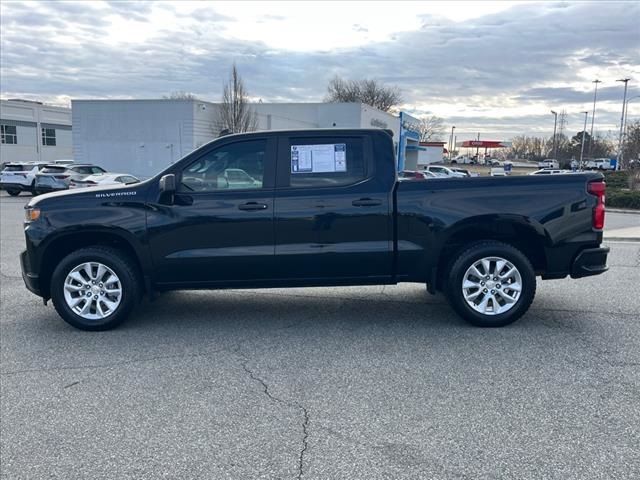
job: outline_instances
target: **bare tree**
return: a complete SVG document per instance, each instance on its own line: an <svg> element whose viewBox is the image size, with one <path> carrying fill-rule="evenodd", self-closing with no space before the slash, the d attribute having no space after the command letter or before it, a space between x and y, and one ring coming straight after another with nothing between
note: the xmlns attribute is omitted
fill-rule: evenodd
<svg viewBox="0 0 640 480"><path fill-rule="evenodd" d="M633 165L638 166L637 161L640 157L640 120L636 120L636 121L628 125L625 133L623 147L623 163L622 167L626 167ZM636 161L633 163L630 161L632 160Z"/></svg>
<svg viewBox="0 0 640 480"><path fill-rule="evenodd" d="M218 126L221 131L227 130L230 133L238 133L257 130L258 122L256 114L250 107L247 99L248 95L243 82L234 63L230 74L229 81L223 88L222 104L220 105L218 117Z"/></svg>
<svg viewBox="0 0 640 480"><path fill-rule="evenodd" d="M388 111L399 104L402 100L400 90L396 87L386 86L373 79L353 80L346 80L336 76L328 84L327 91L326 102L362 102L383 111Z"/></svg>
<svg viewBox="0 0 640 480"><path fill-rule="evenodd" d="M189 92L183 91L173 91L169 95L165 95L164 94L163 99L172 100L192 100L196 99L195 95Z"/></svg>
<svg viewBox="0 0 640 480"><path fill-rule="evenodd" d="M421 141L425 142L430 141L440 141L444 132L444 123L442 118L432 115L433 116L421 117L419 126L420 140Z"/></svg>

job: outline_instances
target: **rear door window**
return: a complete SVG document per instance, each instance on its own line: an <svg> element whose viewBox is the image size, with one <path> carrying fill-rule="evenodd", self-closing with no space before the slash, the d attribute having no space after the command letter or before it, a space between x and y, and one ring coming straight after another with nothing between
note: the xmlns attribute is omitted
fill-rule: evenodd
<svg viewBox="0 0 640 480"><path fill-rule="evenodd" d="M352 185L364 181L371 172L365 154L364 138L360 137L325 137L290 137L286 148L283 154L286 158L286 166L289 176L289 187L297 188L336 187Z"/></svg>

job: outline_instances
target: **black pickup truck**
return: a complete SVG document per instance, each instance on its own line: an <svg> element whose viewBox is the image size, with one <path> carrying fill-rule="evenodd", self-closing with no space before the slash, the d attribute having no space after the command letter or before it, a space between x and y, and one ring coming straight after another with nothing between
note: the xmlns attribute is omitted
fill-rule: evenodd
<svg viewBox="0 0 640 480"><path fill-rule="evenodd" d="M526 313L536 293L536 276L547 279L593 275L605 272L608 248L602 246L605 183L600 173L535 176L418 179L402 181L397 180L393 140L390 132L375 129L321 130L255 132L222 137L196 150L151 179L132 186L102 187L36 196L26 207L26 251L21 254L23 277L28 289L46 300L51 299L61 318L77 328L102 331L122 323L142 296L173 289L293 287L388 284L420 281L431 292L444 291L453 309L476 326L504 326Z"/></svg>

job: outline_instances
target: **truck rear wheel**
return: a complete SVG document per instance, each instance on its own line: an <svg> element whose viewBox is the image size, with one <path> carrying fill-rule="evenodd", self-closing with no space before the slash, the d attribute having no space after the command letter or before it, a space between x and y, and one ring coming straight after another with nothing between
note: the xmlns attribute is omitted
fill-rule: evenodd
<svg viewBox="0 0 640 480"><path fill-rule="evenodd" d="M120 251L109 247L96 246L81 249L71 253L62 260L54 270L51 281L51 296L57 312L69 324L79 329L91 331L109 330L116 327L125 320L138 301L140 294L139 280L136 272L127 256Z"/></svg>
<svg viewBox="0 0 640 480"><path fill-rule="evenodd" d="M529 308L535 295L536 285L535 273L531 264L525 255L513 246L498 241L483 241L472 245L461 253L452 265L448 277L446 292L451 305L457 313L474 325L481 327L499 327L507 325L519 319Z"/></svg>

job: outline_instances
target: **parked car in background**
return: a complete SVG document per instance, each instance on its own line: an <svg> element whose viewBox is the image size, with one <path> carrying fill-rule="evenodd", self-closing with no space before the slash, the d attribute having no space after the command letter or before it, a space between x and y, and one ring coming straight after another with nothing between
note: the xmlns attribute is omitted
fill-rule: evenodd
<svg viewBox="0 0 640 480"><path fill-rule="evenodd" d="M614 168L612 164L610 159L606 158L597 158L599 159L595 159L594 166L595 169L602 170L613 170Z"/></svg>
<svg viewBox="0 0 640 480"><path fill-rule="evenodd" d="M76 163L71 159L57 159L59 160L55 160L51 163L53 163L61 165L68 165Z"/></svg>
<svg viewBox="0 0 640 480"><path fill-rule="evenodd" d="M40 194L48 192L68 189L71 181L81 180L88 176L93 174L106 173L104 169L98 166L89 164L47 164L36 175L34 189L36 194Z"/></svg>
<svg viewBox="0 0 640 480"><path fill-rule="evenodd" d="M444 166L438 165L430 165L425 167L425 171L431 172L440 175L448 177L465 177L466 175L462 173L456 172L449 168Z"/></svg>
<svg viewBox="0 0 640 480"><path fill-rule="evenodd" d="M426 171L417 171L405 170L398 173L398 180L412 180L421 179L421 180L433 178L444 178L444 175L438 175L432 172Z"/></svg>
<svg viewBox="0 0 640 480"><path fill-rule="evenodd" d="M569 170L553 169L542 169L529 173L529 175L545 175L562 174L573 173L573 172Z"/></svg>
<svg viewBox="0 0 640 480"><path fill-rule="evenodd" d="M555 169L559 169L559 163L557 160L553 159L546 159L538 163L538 168L542 169L547 168Z"/></svg>
<svg viewBox="0 0 640 480"><path fill-rule="evenodd" d="M467 156L458 156L451 160L451 164L476 164L477 162L475 159Z"/></svg>
<svg viewBox="0 0 640 480"><path fill-rule="evenodd" d="M13 196L17 196L23 191L28 191L35 194L35 177L39 170L44 167L45 163L31 162L12 162L5 164L0 175L0 190L6 190L9 195Z"/></svg>
<svg viewBox="0 0 640 480"><path fill-rule="evenodd" d="M471 177L471 173L469 171L469 170L459 168L455 168L451 167L451 170L454 172L459 173L467 177Z"/></svg>
<svg viewBox="0 0 640 480"><path fill-rule="evenodd" d="M119 173L101 173L87 176L83 179L71 179L69 183L69 188L81 188L98 186L109 185L127 185L140 182L140 180L132 175Z"/></svg>

